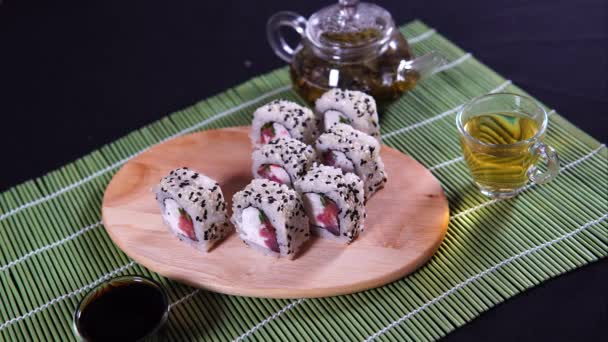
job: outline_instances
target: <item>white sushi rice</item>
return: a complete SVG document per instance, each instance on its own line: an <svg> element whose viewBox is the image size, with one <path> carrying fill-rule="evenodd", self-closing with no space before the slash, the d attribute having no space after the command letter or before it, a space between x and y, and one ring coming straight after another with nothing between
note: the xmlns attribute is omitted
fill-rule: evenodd
<svg viewBox="0 0 608 342"><path fill-rule="evenodd" d="M226 203L218 183L212 179L198 172L182 167L174 170L160 180L160 184L153 189L165 224L171 232L181 240L203 251L208 251L212 246L230 233L232 229L228 222ZM192 221L196 240L189 238L179 227L179 209L186 211Z"/></svg>
<svg viewBox="0 0 608 342"><path fill-rule="evenodd" d="M289 133L291 138L299 140L307 144L312 143L317 135L317 127L318 123L313 112L309 109L287 100L275 100L257 109L253 114L252 128L250 135L253 145L257 147L263 145L261 138L261 129L267 123L272 122L275 124L279 124L285 128Z"/></svg>
<svg viewBox="0 0 608 342"><path fill-rule="evenodd" d="M364 182L365 198L367 200L376 192L384 186L388 179L385 171L384 164L380 156L380 145L376 139L364 133L359 131L348 125L339 123L335 125L328 131L320 136L317 140L315 146L317 155L321 157L325 152L332 151L337 151L336 166L349 165L345 170L349 171L351 165L340 159L344 157L349 160L354 168L354 172Z"/></svg>
<svg viewBox="0 0 608 342"><path fill-rule="evenodd" d="M254 178L263 178L258 172L261 166L266 165L277 165L283 168L287 173L289 177L289 184L286 184L291 187L294 181L305 174L316 159L316 155L313 148L297 140L289 138L279 138L273 140L269 143L254 151L252 155L252 173Z"/></svg>
<svg viewBox="0 0 608 342"><path fill-rule="evenodd" d="M284 185L264 179L255 179L242 190L236 193L233 198L233 213L231 220L243 241L251 247L266 254L276 256L284 256L292 260L303 244L309 237L309 223L300 196L293 190ZM251 228L250 220L257 220L251 210L246 212L246 208L254 208L262 212L269 220L275 230L280 253L275 253L263 244L259 238L252 238L251 235L256 233Z"/></svg>
<svg viewBox="0 0 608 342"><path fill-rule="evenodd" d="M321 194L334 202L339 209L338 216L339 230L340 234L337 236L324 229L311 225L311 229L316 235L343 243L351 243L364 229L364 224L366 215L364 203L364 198L363 183L358 176L352 173L348 173L344 174L340 169L315 163L306 175L295 182L295 189L303 196L309 193Z"/></svg>
<svg viewBox="0 0 608 342"><path fill-rule="evenodd" d="M335 124L340 122L340 116L347 119L341 121L351 121L347 123L356 129L370 135L380 142L380 128L376 103L373 97L359 91L345 90L334 88L323 94L315 103L315 111L318 118L323 124L322 131L326 131Z"/></svg>

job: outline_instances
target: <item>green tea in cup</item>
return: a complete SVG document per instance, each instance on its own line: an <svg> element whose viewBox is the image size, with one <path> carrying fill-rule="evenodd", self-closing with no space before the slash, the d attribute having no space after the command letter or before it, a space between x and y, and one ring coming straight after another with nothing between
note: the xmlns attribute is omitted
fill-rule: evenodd
<svg viewBox="0 0 608 342"><path fill-rule="evenodd" d="M483 194L495 198L506 198L514 196L523 189L530 180L536 183L544 183L555 177L559 170L559 160L554 150L542 142L548 121L547 112L533 100L520 95L505 93L496 93L487 95L474 99L462 108L457 117L457 123L460 133L460 141L466 163L476 184ZM536 166L542 156L547 162L547 172L541 172Z"/></svg>

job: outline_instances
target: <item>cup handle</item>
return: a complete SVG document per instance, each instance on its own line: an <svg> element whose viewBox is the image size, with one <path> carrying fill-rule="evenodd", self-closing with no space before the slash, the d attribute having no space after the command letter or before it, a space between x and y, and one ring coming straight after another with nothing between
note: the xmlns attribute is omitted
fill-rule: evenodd
<svg viewBox="0 0 608 342"><path fill-rule="evenodd" d="M279 12L270 17L266 26L267 38L275 54L286 62L291 64L296 49L288 45L280 31L282 27L289 27L295 30L299 34L304 37L306 25L306 19L295 12L283 11L284 12Z"/></svg>
<svg viewBox="0 0 608 342"><path fill-rule="evenodd" d="M560 163L558 155L556 151L552 147L547 145L542 142L536 142L530 149L531 153L535 156L539 156L545 160L547 164L547 169L545 172L541 172L535 164L528 169L527 174L528 178L533 182L537 184L543 184L549 182L557 176L559 172Z"/></svg>

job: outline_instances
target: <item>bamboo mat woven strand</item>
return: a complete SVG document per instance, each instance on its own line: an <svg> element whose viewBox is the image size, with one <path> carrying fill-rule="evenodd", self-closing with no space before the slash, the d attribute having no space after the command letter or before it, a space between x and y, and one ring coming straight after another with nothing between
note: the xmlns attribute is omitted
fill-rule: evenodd
<svg viewBox="0 0 608 342"><path fill-rule="evenodd" d="M527 94L420 21L416 21L401 27L416 55L437 49L451 62L386 110L381 119L384 142L415 158L431 170L441 182L447 194L452 216L445 241L428 264L410 276L380 288L350 295L319 299L274 300L222 295L188 287L162 277L133 262L112 243L99 219L103 192L114 173L127 161L150 146L193 131L248 124L251 112L260 105L276 97L303 102L290 88L288 72L283 68L261 76L165 117L42 177L23 183L0 194L0 341L49 340L73 340L71 317L76 304L88 290L107 279L121 274L141 274L151 277L167 287L171 300L171 315L165 332L170 340L242 340L265 341L290 340L354 340L419 341L436 340L499 303L546 280L608 256L608 151L605 146L574 126L549 107L550 121L546 142L556 148L562 160L560 176L553 182L542 186L532 185L514 200L488 200L475 189L461 156L455 124L456 111L469 99L490 92L505 91Z"/></svg>

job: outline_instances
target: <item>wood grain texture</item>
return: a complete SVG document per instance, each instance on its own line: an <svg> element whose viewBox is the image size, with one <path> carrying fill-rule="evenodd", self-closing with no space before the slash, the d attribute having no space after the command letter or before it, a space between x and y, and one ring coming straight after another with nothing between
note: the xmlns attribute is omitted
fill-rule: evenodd
<svg viewBox="0 0 608 342"><path fill-rule="evenodd" d="M441 185L429 171L413 159L384 145L381 152L389 178L388 184L367 203L366 231L349 246L313 237L295 260L279 259L265 256L245 246L235 232L206 254L186 245L170 234L163 225L159 210L151 189L165 175L174 168L185 166L195 169L218 181L228 201L251 180L251 146L248 135L248 126L205 131L184 136L153 147L131 160L119 170L108 186L104 195L102 210L104 226L115 244L137 262L162 275L198 287L227 294L274 298L321 297L352 293L380 286L401 278L424 264L438 248L446 232L449 219L449 208Z"/></svg>

